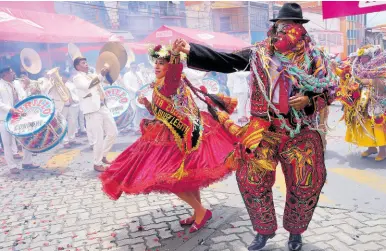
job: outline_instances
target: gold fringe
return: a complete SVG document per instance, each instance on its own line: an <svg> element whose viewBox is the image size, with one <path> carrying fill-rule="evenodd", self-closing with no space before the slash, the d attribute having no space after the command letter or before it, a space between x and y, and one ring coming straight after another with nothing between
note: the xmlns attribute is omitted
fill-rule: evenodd
<svg viewBox="0 0 386 251"><path fill-rule="evenodd" d="M185 165L185 157L182 161L182 162L179 168L172 176L172 177L177 179L180 180L188 175L188 171L187 173L184 169Z"/></svg>

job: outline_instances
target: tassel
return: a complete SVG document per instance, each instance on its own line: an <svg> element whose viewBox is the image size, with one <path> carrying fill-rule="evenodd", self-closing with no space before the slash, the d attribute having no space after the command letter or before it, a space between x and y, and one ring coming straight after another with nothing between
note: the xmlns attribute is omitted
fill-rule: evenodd
<svg viewBox="0 0 386 251"><path fill-rule="evenodd" d="M224 107L225 105L226 111L230 114L232 114L236 108L238 104L238 102L236 98L231 98L233 97L226 96L223 94L217 94L217 95L224 103Z"/></svg>
<svg viewBox="0 0 386 251"><path fill-rule="evenodd" d="M180 180L188 175L188 173L184 170L185 164L185 156L179 168L172 176L172 177L177 179Z"/></svg>

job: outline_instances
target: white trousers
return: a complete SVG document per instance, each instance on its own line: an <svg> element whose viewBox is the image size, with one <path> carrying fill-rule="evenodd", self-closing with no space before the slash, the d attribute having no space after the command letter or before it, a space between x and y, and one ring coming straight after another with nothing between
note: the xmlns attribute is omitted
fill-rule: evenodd
<svg viewBox="0 0 386 251"><path fill-rule="evenodd" d="M77 130L81 131L79 132L84 132L86 131L85 124L85 117L82 111L80 110L79 109L78 117L76 121L77 121Z"/></svg>
<svg viewBox="0 0 386 251"><path fill-rule="evenodd" d="M17 164L13 158L13 151L12 147L15 141L15 139L13 135L12 135L6 130L4 121L0 121L0 129L1 137L3 142L4 150L4 157L8 167L11 169L12 168L17 168ZM32 153L24 149L23 150L23 157L22 164L32 164Z"/></svg>
<svg viewBox="0 0 386 251"><path fill-rule="evenodd" d="M64 144L67 144L74 141L77 128L77 121L79 113L79 106L71 106L67 107L64 107L62 111L62 114L65 118L67 122L67 127L68 129L67 133L64 138L63 141Z"/></svg>
<svg viewBox="0 0 386 251"><path fill-rule="evenodd" d="M12 152L14 155L18 154L18 150L15 136L13 136L12 139Z"/></svg>
<svg viewBox="0 0 386 251"><path fill-rule="evenodd" d="M90 132L92 136L95 141L93 148L94 161L94 165L103 165L102 160L104 156L105 158L115 142L118 132L114 119L110 111L106 106L102 106L100 110L96 112L85 114L86 124L86 129L88 133Z"/></svg>

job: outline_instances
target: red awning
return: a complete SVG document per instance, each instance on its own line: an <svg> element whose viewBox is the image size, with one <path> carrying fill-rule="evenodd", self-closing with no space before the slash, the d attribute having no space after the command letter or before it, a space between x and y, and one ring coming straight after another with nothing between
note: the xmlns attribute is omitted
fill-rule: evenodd
<svg viewBox="0 0 386 251"><path fill-rule="evenodd" d="M51 13L55 13L55 8L54 1L1 1L0 5L4 8L18 9L32 11L42 12Z"/></svg>
<svg viewBox="0 0 386 251"><path fill-rule="evenodd" d="M58 14L29 11L0 7L0 41L18 41L44 43L95 43L108 41L113 35L113 34L95 25L75 16Z"/></svg>
<svg viewBox="0 0 386 251"><path fill-rule="evenodd" d="M152 33L143 40L142 43L159 44L171 44L174 40L178 38L182 38L190 42L206 45L220 50L225 50L229 51L238 50L252 45L240 39L230 35L224 33L212 32L198 30L186 28L167 26L164 25L157 30Z"/></svg>

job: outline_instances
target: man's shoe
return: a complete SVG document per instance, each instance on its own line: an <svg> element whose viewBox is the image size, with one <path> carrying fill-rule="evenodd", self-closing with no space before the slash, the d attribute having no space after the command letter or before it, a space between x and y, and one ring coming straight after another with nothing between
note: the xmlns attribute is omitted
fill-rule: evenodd
<svg viewBox="0 0 386 251"><path fill-rule="evenodd" d="M75 141L73 141L69 143L71 146L78 146L82 145L82 143Z"/></svg>
<svg viewBox="0 0 386 251"><path fill-rule="evenodd" d="M21 159L24 157L19 154L14 154L13 157L15 159Z"/></svg>
<svg viewBox="0 0 386 251"><path fill-rule="evenodd" d="M13 174L20 174L20 169L16 168L12 168L11 170L10 168L10 173Z"/></svg>
<svg viewBox="0 0 386 251"><path fill-rule="evenodd" d="M104 172L106 169L107 168L102 165L94 165L94 170L98 172Z"/></svg>
<svg viewBox="0 0 386 251"><path fill-rule="evenodd" d="M22 168L27 170L36 169L40 167L40 166L32 164L22 164Z"/></svg>
<svg viewBox="0 0 386 251"><path fill-rule="evenodd" d="M64 145L65 150L66 149L70 149L71 148L71 144L67 143L65 144Z"/></svg>
<svg viewBox="0 0 386 251"><path fill-rule="evenodd" d="M103 157L102 162L107 165L111 165L112 162L107 160L107 158L105 157Z"/></svg>
<svg viewBox="0 0 386 251"><path fill-rule="evenodd" d="M257 234L254 240L248 248L249 251L257 251L263 249L265 247L266 243L269 239L272 239L275 235L275 233L269 235Z"/></svg>
<svg viewBox="0 0 386 251"><path fill-rule="evenodd" d="M302 238L300 234L290 234L288 243L288 247L290 251L300 251L302 247Z"/></svg>
<svg viewBox="0 0 386 251"><path fill-rule="evenodd" d="M85 132L78 132L74 135L78 138L87 136L87 133Z"/></svg>

